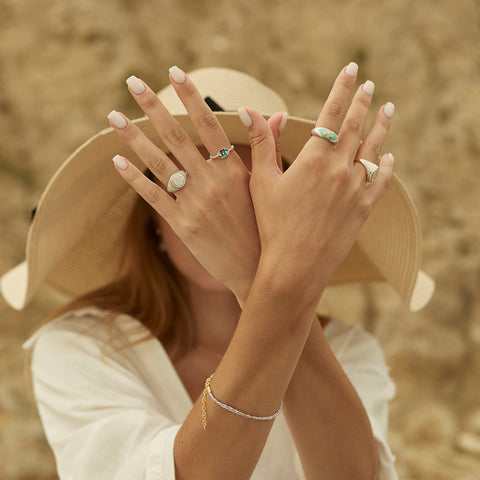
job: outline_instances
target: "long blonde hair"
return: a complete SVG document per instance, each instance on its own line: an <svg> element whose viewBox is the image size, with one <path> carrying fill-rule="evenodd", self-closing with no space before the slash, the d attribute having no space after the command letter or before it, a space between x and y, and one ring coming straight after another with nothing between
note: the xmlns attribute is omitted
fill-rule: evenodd
<svg viewBox="0 0 480 480"><path fill-rule="evenodd" d="M126 314L138 320L149 330L150 334L132 343L126 347L154 337L158 338L167 350L172 358L179 358L193 346L195 334L189 311L188 299L182 276L170 260L167 254L159 248L159 236L154 219L155 210L138 195L124 229L123 234L122 255L123 261L122 270L124 274L120 279L98 289L87 293L75 299L53 312L42 324L43 325L65 313L89 306L93 306L108 312L105 318L112 326L119 314ZM114 342L116 336L112 335L106 346ZM147 170L146 177L153 178L151 172Z"/></svg>

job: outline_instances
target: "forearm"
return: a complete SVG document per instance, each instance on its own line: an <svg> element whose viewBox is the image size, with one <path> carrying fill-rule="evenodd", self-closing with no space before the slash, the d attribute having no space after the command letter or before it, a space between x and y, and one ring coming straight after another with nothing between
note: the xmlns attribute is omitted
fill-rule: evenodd
<svg viewBox="0 0 480 480"><path fill-rule="evenodd" d="M374 476L377 464L377 454L369 420L359 397L328 344L319 321L315 319L284 399L284 413L301 459L303 469L308 480L323 478L371 480Z"/></svg>
<svg viewBox="0 0 480 480"><path fill-rule="evenodd" d="M259 268L233 338L211 382L212 393L221 401L252 415L265 416L275 412L283 399L308 336L314 308L311 303L302 300L301 294L286 296L272 285L271 277ZM254 469L265 444L273 422L246 419L217 406L207 396L207 428L203 430L201 399L196 402L177 435L174 449L177 479L249 479Z"/></svg>

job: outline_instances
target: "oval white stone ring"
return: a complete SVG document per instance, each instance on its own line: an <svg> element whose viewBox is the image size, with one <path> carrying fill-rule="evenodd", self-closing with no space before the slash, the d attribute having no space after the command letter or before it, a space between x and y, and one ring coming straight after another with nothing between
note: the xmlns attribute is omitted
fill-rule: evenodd
<svg viewBox="0 0 480 480"><path fill-rule="evenodd" d="M174 192L180 190L185 186L186 182L186 172L184 171L178 171L171 175L167 185L167 188L168 192Z"/></svg>

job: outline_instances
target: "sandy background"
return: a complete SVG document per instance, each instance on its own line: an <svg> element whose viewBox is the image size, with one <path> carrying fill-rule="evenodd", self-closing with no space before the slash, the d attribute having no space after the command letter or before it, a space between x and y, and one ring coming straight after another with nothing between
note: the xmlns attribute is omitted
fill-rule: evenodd
<svg viewBox="0 0 480 480"><path fill-rule="evenodd" d="M410 189L422 216L424 240L424 268L437 281L437 293L430 305L419 313L410 313L388 286L354 286L331 293L331 306L342 295L342 308L333 310L348 323L360 322L379 339L397 386L397 396L391 403L390 440L401 479L471 480L480 478L480 284L480 200L479 189L480 135L478 131L480 104L480 2L472 0L406 0L321 2L317 0L287 1L216 1L40 0L0 0L0 273L22 261L30 213L52 174L72 151L86 139L108 125L106 116L114 107L132 117L141 116L123 81L131 74L137 74L158 90L167 83L167 68L175 64L187 70L204 66L226 66L248 71L279 91L297 116L316 117L340 68L352 60L360 64L360 81L375 81L374 107L390 100L398 107L385 151L394 152L397 172ZM53 457L46 443L29 386L23 374L23 354L19 345L54 305L54 296L45 293L20 314L0 302L0 479L56 479Z"/></svg>

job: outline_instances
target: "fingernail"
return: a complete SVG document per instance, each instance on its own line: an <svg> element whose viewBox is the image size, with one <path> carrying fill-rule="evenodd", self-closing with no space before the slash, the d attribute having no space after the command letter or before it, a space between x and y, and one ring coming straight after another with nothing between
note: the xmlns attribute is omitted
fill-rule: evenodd
<svg viewBox="0 0 480 480"><path fill-rule="evenodd" d="M392 118L394 114L395 110L395 105L391 102L387 102L385 106L384 107L384 113L387 117Z"/></svg>
<svg viewBox="0 0 480 480"><path fill-rule="evenodd" d="M282 119L279 125L278 129L279 133L283 130L286 124L288 118L288 114L287 112L283 112Z"/></svg>
<svg viewBox="0 0 480 480"><path fill-rule="evenodd" d="M112 160L116 167L121 170L125 170L128 168L129 164L127 160L123 157L119 155L115 155Z"/></svg>
<svg viewBox="0 0 480 480"><path fill-rule="evenodd" d="M243 124L248 128L249 128L252 126L253 122L250 116L244 107L240 107L238 110L239 117Z"/></svg>
<svg viewBox="0 0 480 480"><path fill-rule="evenodd" d="M394 161L394 157L392 153L388 153L387 157L389 158L393 165Z"/></svg>
<svg viewBox="0 0 480 480"><path fill-rule="evenodd" d="M169 70L169 72L172 78L176 84L182 84L186 82L186 76L184 72L179 68L176 66L172 66Z"/></svg>
<svg viewBox="0 0 480 480"><path fill-rule="evenodd" d="M345 71L348 75L352 77L356 77L358 70L358 65L354 62L350 62Z"/></svg>
<svg viewBox="0 0 480 480"><path fill-rule="evenodd" d="M128 122L127 121L120 113L114 110L113 111L109 113L107 117L113 124L116 128L121 129L125 128L126 127Z"/></svg>
<svg viewBox="0 0 480 480"><path fill-rule="evenodd" d="M375 86L373 82L369 80L367 80L364 85L363 87L363 91L369 95L372 96L375 88Z"/></svg>
<svg viewBox="0 0 480 480"><path fill-rule="evenodd" d="M130 89L134 94L139 95L145 92L146 88L143 82L135 76L130 76L126 81L127 84Z"/></svg>

